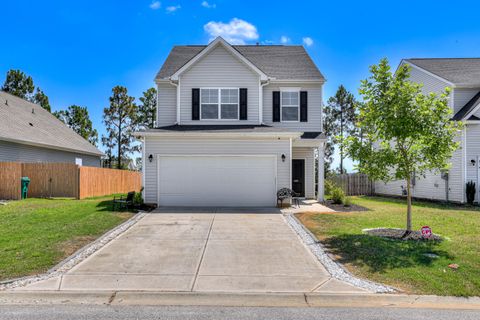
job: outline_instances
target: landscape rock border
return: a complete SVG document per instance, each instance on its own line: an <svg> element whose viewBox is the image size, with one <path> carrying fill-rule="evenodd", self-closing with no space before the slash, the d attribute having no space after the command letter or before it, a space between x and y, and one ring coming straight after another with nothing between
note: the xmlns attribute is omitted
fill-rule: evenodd
<svg viewBox="0 0 480 320"><path fill-rule="evenodd" d="M29 285L34 283L63 275L74 267L79 263L87 258L102 248L114 239L118 237L143 218L146 214L146 212L139 212L123 223L112 229L96 240L80 249L65 259L43 274L13 279L0 282L0 291L12 289Z"/></svg>
<svg viewBox="0 0 480 320"><path fill-rule="evenodd" d="M346 270L339 264L332 259L326 251L322 244L317 241L314 237L293 214L283 215L289 226L294 230L303 242L323 265L331 276L336 279L350 284L356 287L368 290L368 291L376 293L394 293L398 291L392 287L367 280L358 278L354 276Z"/></svg>

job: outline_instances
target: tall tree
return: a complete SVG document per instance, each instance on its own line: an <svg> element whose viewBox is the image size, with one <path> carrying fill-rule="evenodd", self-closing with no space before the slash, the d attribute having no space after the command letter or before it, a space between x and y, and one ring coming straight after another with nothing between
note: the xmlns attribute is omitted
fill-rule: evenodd
<svg viewBox="0 0 480 320"><path fill-rule="evenodd" d="M2 90L16 96L30 101L32 98L33 93L35 88L32 77L28 76L20 70L14 70L12 69L7 72L6 78L4 83L1 89Z"/></svg>
<svg viewBox="0 0 480 320"><path fill-rule="evenodd" d="M1 90L9 93L34 103L39 104L43 108L50 112L51 112L51 108L48 97L38 86L35 92L35 86L32 77L27 75L20 70L14 70L12 69L7 72L6 78Z"/></svg>
<svg viewBox="0 0 480 320"><path fill-rule="evenodd" d="M154 88L149 88L147 91L143 92L143 96L138 99L142 102L138 107L138 122L141 127L146 128L154 128L154 123L156 119L157 95L157 90Z"/></svg>
<svg viewBox="0 0 480 320"><path fill-rule="evenodd" d="M135 98L128 95L127 87L117 86L112 89L112 96L109 98L110 102L110 106L104 109L103 121L106 126L107 135L102 137L102 142L108 142L107 146L110 144L116 147L116 158L118 168L122 168L122 159L126 158L128 154L138 150L138 146L133 144L134 140L133 133L137 126L137 107L134 102Z"/></svg>
<svg viewBox="0 0 480 320"><path fill-rule="evenodd" d="M37 87L36 91L31 100L33 102L40 105L43 108L50 112L51 112L51 107L50 105L48 96L38 87Z"/></svg>
<svg viewBox="0 0 480 320"><path fill-rule="evenodd" d="M356 120L356 114L355 109L356 101L352 93L346 90L344 86L340 85L335 95L329 98L325 110L327 111L325 119L325 125L327 129L331 130L330 137L331 141L326 143L339 145L340 160L339 173L345 173L344 164L345 155L343 143L348 136L356 134L356 128L355 124ZM333 154L333 146L331 151Z"/></svg>
<svg viewBox="0 0 480 320"><path fill-rule="evenodd" d="M92 144L96 146L98 141L98 135L97 130L93 128L92 122L89 116L88 109L77 105L70 105L66 110L62 110L52 113L59 119L81 136Z"/></svg>
<svg viewBox="0 0 480 320"><path fill-rule="evenodd" d="M325 136L326 134L327 140L324 149L324 160L325 166L324 164L325 177L330 170L333 159L335 140L335 136L337 135L336 118L335 120L336 115L334 111L330 105L326 105L323 109L323 129Z"/></svg>
<svg viewBox="0 0 480 320"><path fill-rule="evenodd" d="M436 172L448 168L450 159L454 151L458 148L458 144L454 140L457 133L461 127L461 123L451 120L452 111L448 104L449 88L439 95L432 93L426 95L421 92L421 85L409 81L410 68L406 65L401 65L395 74L392 73L387 59L382 59L379 64L370 67L371 76L362 82L359 91L363 98L363 103L358 105L359 119L358 126L362 132L361 136L350 136L345 143L348 154L359 161L358 167L359 171L367 174L373 179L386 182L394 180L404 180L407 187L407 219L405 236L412 232L412 218L411 197L412 180L429 172Z"/></svg>

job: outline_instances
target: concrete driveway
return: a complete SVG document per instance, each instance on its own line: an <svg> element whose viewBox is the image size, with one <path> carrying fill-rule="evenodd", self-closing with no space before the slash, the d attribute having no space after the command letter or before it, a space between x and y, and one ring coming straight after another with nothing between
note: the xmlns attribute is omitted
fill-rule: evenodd
<svg viewBox="0 0 480 320"><path fill-rule="evenodd" d="M288 226L281 214L260 212L252 213L235 213L218 210L203 210L207 212L183 213L171 213L165 212L148 214L123 234L95 253L58 279L50 279L41 283L33 284L23 289L30 290L142 290L187 292L191 291L208 292L310 292L314 291L327 292L365 292L350 285L331 278L325 269L303 244L292 229Z"/></svg>

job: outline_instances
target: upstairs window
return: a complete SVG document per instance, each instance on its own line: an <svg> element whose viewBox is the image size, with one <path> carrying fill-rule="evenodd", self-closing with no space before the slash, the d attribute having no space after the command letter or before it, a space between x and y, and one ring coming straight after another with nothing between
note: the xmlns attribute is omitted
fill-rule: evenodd
<svg viewBox="0 0 480 320"><path fill-rule="evenodd" d="M201 120L239 120L239 88L202 88L200 91L200 109Z"/></svg>
<svg viewBox="0 0 480 320"><path fill-rule="evenodd" d="M281 91L281 122L298 122L300 113L299 98L299 91Z"/></svg>

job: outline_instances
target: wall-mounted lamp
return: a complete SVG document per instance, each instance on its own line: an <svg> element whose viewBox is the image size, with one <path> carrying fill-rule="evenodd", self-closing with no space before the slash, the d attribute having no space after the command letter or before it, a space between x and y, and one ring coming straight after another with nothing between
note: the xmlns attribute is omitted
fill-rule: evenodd
<svg viewBox="0 0 480 320"><path fill-rule="evenodd" d="M472 166L475 166L476 162L474 159L471 159L471 162Z"/></svg>
<svg viewBox="0 0 480 320"><path fill-rule="evenodd" d="M149 162L152 162L153 160L153 155L151 154L148 156Z"/></svg>
<svg viewBox="0 0 480 320"><path fill-rule="evenodd" d="M285 162L286 158L286 155L284 154L281 155L282 162Z"/></svg>

